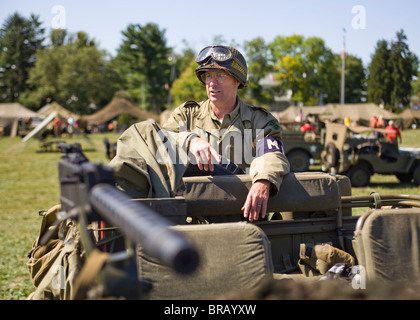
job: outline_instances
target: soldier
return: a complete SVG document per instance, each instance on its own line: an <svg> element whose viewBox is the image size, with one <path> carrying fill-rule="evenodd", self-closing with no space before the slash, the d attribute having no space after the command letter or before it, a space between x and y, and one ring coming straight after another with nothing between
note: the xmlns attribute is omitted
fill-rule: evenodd
<svg viewBox="0 0 420 320"><path fill-rule="evenodd" d="M220 46L209 46L200 51L196 59L198 65L196 72L198 79L206 88L208 100L202 102L188 101L176 108L162 128L166 139L171 140L169 132L176 134L178 148L177 154L185 150L190 155L189 162L195 162L200 170L211 172L217 164L221 162L221 155L234 161L236 165L252 176L252 185L242 208L244 217L250 221L265 217L269 195L279 191L283 175L289 173L289 164L282 147L280 126L277 120L267 110L245 104L237 95L237 90L247 86L247 64L241 53L232 47ZM143 165L143 159L150 164L147 154L141 150L136 141L143 140L138 138L151 135L143 125L136 124L125 132L118 141L117 155L111 163L122 183L120 184L123 189L131 189L136 180L131 173L136 166L142 173L152 172ZM157 164L151 161L164 172L161 176L169 183L158 182L170 193L176 189L179 178L185 171L187 163L179 161L168 168L168 162ZM157 144L153 143L145 142L152 154L161 147ZM150 191L136 187L138 191L145 193ZM163 131L154 124L155 131ZM149 185L152 177L147 178ZM157 170L152 170L155 175Z"/></svg>

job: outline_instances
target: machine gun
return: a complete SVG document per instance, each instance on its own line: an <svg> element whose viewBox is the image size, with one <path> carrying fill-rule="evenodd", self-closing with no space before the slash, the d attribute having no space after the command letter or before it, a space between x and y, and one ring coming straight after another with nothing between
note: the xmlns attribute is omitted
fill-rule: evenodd
<svg viewBox="0 0 420 320"><path fill-rule="evenodd" d="M115 187L116 182L112 168L101 164L91 163L82 152L80 144L76 143L72 145L62 144L57 147L64 153L63 160L59 162L59 177L61 189L61 209L65 214L58 219L58 223L67 219L74 219L77 223L81 241L88 258L90 254L96 250L97 245L88 231L88 226L96 222L105 221L108 226L116 227L119 233L123 234L125 241L125 251L110 253L101 276L102 284L105 288L107 296L121 296L131 298L143 298L147 286L142 285L138 280L134 254L134 244L140 244L143 250L177 272L183 274L192 273L198 265L199 259L197 252L184 236L170 228L170 222L142 203L134 201L124 193ZM54 229L41 240L41 244L46 243Z"/></svg>

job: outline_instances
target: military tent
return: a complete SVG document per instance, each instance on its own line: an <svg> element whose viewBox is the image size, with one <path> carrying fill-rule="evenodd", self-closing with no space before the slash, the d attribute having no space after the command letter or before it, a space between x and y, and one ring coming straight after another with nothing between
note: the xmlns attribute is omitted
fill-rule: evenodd
<svg viewBox="0 0 420 320"><path fill-rule="evenodd" d="M41 119L45 117L42 114L29 110L19 103L0 103L0 128L1 134L9 134L13 137L19 134L19 120L32 119L36 118L37 119ZM27 128L21 128L26 130Z"/></svg>
<svg viewBox="0 0 420 320"><path fill-rule="evenodd" d="M140 120L145 120L152 119L159 123L159 116L141 109L133 104L125 98L116 95L105 107L95 113L91 115L85 115L81 117L81 120L85 122L89 125L99 125L108 122L116 117L121 114L129 114L134 117Z"/></svg>
<svg viewBox="0 0 420 320"><path fill-rule="evenodd" d="M299 118L300 118L300 111L302 114L302 120L304 120L310 115L318 115L322 114L325 110L325 106L289 106L289 107L284 110L285 111L277 112L271 112L279 121L280 122L301 122Z"/></svg>
<svg viewBox="0 0 420 320"><path fill-rule="evenodd" d="M416 128L420 128L420 110L406 109L400 114L401 118L401 126L403 129Z"/></svg>
<svg viewBox="0 0 420 320"><path fill-rule="evenodd" d="M348 116L351 122L356 122L360 125L369 125L369 120L374 116L378 117L381 116L386 120L397 120L401 118L400 115L393 113L381 108L377 105L373 103L362 103L358 104L327 104L324 112L319 116L324 120L334 121L343 120Z"/></svg>
<svg viewBox="0 0 420 320"><path fill-rule="evenodd" d="M72 118L77 121L80 117L80 115L73 113L66 109L56 102L53 102L46 105L40 109L39 108L38 113L48 116L50 114L54 111L56 112L58 116L64 119L67 119Z"/></svg>

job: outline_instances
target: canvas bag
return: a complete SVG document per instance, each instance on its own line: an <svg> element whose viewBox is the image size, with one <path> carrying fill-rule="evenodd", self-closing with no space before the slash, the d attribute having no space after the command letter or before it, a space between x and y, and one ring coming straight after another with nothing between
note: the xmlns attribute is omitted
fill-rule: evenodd
<svg viewBox="0 0 420 320"><path fill-rule="evenodd" d="M82 265L83 255L75 223L71 220L66 220L60 223L60 226L45 246L40 246L40 240L47 231L52 228L54 223L57 219L57 215L61 209L61 205L56 205L46 211L39 212L43 216L39 234L37 238L34 242L31 250L28 255L29 259L27 265L31 279L36 289L28 298L32 300L48 300L59 299L64 300L71 299L74 293L74 287L75 279L79 273Z"/></svg>

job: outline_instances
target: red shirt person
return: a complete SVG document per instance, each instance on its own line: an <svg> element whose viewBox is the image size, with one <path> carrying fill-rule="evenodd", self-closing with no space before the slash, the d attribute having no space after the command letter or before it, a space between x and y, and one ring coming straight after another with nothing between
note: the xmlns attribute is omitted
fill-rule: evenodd
<svg viewBox="0 0 420 320"><path fill-rule="evenodd" d="M315 131L315 128L311 125L309 121L304 122L306 123L299 129L303 132L308 131Z"/></svg>
<svg viewBox="0 0 420 320"><path fill-rule="evenodd" d="M386 134L387 138L389 141L394 143L397 142L398 137L401 144L402 140L401 134L399 129L395 124L393 120L390 120L388 125L385 129L385 130L390 131L395 131L392 133L388 133Z"/></svg>
<svg viewBox="0 0 420 320"><path fill-rule="evenodd" d="M378 120L376 116L374 114L370 120L370 127L375 128L377 124Z"/></svg>

